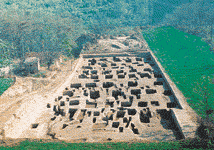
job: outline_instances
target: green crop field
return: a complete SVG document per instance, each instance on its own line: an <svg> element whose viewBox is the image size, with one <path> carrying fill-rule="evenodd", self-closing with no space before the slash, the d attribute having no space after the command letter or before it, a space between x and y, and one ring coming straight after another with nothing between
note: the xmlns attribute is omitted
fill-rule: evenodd
<svg viewBox="0 0 214 150"><path fill-rule="evenodd" d="M10 87L13 82L13 79L9 78L0 78L0 95L2 95L2 93Z"/></svg>
<svg viewBox="0 0 214 150"><path fill-rule="evenodd" d="M143 32L144 37L147 42L150 48L154 53L173 81L182 92L187 99L187 101L190 105L200 116L205 117L205 112L203 111L205 106L203 100L206 92L207 93L209 106L212 110L214 107L214 100L213 102L214 94L214 85L211 81L214 77L214 53L209 50L209 45L203 41L199 37L185 33L176 29L172 27L159 27L161 28L151 29Z"/></svg>

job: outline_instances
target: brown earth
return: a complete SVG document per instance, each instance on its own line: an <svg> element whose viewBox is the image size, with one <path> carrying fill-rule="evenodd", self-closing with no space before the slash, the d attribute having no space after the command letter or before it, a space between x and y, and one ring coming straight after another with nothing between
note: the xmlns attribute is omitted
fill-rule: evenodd
<svg viewBox="0 0 214 150"><path fill-rule="evenodd" d="M47 71L46 72L46 76L45 78L39 77L38 78L29 76L27 77L21 77L15 76L16 80L15 84L13 85L0 96L0 128L2 132L0 133L0 137L4 137L3 127L4 127L6 122L11 118L15 118L19 119L21 117L17 116L16 111L20 108L22 104L27 102L29 97L31 97L34 95L38 95L46 97L49 93L50 91L54 92L57 88L57 87L61 85L71 73L72 72L71 67L76 65L76 60L74 59L64 61L62 58L62 60L57 67L56 63L51 66L50 70L47 69L47 67L41 67L40 73L41 72Z"/></svg>

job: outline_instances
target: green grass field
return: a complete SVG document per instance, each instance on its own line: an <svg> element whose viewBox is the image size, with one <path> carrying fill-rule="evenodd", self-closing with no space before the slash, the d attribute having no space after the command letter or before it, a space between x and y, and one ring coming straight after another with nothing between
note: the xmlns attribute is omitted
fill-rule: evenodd
<svg viewBox="0 0 214 150"><path fill-rule="evenodd" d="M75 150L101 150L99 149L105 150L109 149L118 150L140 150L144 149L149 150L164 150L168 149L171 150L190 149L211 149L211 147L213 146L204 144L205 145L195 144L190 144L190 142L170 142L150 143L103 143L105 144L97 143L71 143L59 142L51 143L35 142L23 141L25 142L21 142L20 145L13 147L0 147L1 150L8 149L33 150L42 150L40 149L49 150Z"/></svg>
<svg viewBox="0 0 214 150"><path fill-rule="evenodd" d="M13 83L13 79L9 78L0 78L0 95L2 95L4 91L8 89L11 85Z"/></svg>
<svg viewBox="0 0 214 150"><path fill-rule="evenodd" d="M210 52L208 44L201 40L201 38L196 36L185 33L171 27L159 27L161 28L151 29L143 32L144 37L148 44L150 48L154 53L173 81L183 93L187 99L187 101L190 105L200 116L205 117L203 101L204 97L204 89L207 88L209 106L213 109L214 107L214 85L211 81L214 77L214 53Z"/></svg>

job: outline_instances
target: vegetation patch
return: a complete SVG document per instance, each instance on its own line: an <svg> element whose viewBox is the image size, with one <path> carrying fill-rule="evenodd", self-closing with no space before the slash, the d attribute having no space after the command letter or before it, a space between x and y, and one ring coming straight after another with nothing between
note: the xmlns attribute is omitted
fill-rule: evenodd
<svg viewBox="0 0 214 150"><path fill-rule="evenodd" d="M170 77L182 92L187 99L187 101L190 105L198 114L204 118L206 116L205 111L205 107L209 107L209 109L214 110L214 100L213 102L214 94L214 84L212 84L212 80L214 77L214 54L209 49L209 45L205 42L201 40L201 38L178 30L172 27L158 27L160 28L151 29L143 31L144 37L151 49L154 53ZM205 105L207 98L208 106Z"/></svg>
<svg viewBox="0 0 214 150"><path fill-rule="evenodd" d="M11 78L0 78L0 95L2 95L4 91L8 89L12 84L13 83L13 79Z"/></svg>
<svg viewBox="0 0 214 150"><path fill-rule="evenodd" d="M37 141L29 141L27 140L22 142L15 145L14 144L9 146L1 146L0 148L3 149L52 149L78 149L76 150L83 149L104 149L102 150L109 149L127 150L132 149L145 149L149 150L158 149L181 149L185 148L190 149L210 149L214 148L214 144L208 144L207 141L200 142L199 140L195 139L187 139L189 140L179 141L169 142L149 143L137 143L121 142L115 143L111 142L107 143L76 143L56 142L48 142L48 143L41 141L43 140Z"/></svg>

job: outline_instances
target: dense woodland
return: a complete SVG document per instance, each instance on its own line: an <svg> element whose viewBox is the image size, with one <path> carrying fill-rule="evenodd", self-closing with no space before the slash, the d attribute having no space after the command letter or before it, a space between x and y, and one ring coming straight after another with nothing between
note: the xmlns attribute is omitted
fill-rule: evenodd
<svg viewBox="0 0 214 150"><path fill-rule="evenodd" d="M212 44L212 26L214 22L214 0L21 0L1 0L0 5L0 67L10 64L13 59L19 59L23 60L26 55L33 52L38 53L47 58L47 61L58 56L59 52L72 56L76 54L78 55L82 47L80 45L77 40L82 34L92 34L96 35L101 34L116 34L113 32L122 33L137 27L173 26L182 30L201 37L205 39L210 44Z"/></svg>

